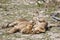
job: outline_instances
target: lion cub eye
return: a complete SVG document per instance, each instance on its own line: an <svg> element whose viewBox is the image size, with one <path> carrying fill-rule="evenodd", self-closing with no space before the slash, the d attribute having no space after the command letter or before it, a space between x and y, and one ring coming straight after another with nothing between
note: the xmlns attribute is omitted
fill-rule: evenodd
<svg viewBox="0 0 60 40"><path fill-rule="evenodd" d="M38 21L41 23L43 21Z"/></svg>

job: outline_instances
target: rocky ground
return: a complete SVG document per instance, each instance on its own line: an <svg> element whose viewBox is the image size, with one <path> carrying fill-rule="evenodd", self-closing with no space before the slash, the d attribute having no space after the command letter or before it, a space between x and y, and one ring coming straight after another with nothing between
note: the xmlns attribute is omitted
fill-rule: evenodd
<svg viewBox="0 0 60 40"><path fill-rule="evenodd" d="M15 19L20 18L25 18L29 20L31 20L33 18L33 14L36 14L38 10L39 16L43 16L47 18L45 19L49 22L54 23L52 22L57 23L57 21L55 21L49 16L52 12L57 11L59 11L60 9L59 5L60 6L59 4L57 5L52 4L54 5L49 4L52 5L47 7L49 8L46 8L45 4L41 1L42 4L40 4L36 3L36 0L0 0L0 25L5 24L7 24L9 22L13 22ZM22 34L19 32L12 34L8 34L10 35L6 34L7 30L12 29L10 28L0 29L0 40L60 40L60 27L53 27L49 30L45 32L47 33L33 34Z"/></svg>

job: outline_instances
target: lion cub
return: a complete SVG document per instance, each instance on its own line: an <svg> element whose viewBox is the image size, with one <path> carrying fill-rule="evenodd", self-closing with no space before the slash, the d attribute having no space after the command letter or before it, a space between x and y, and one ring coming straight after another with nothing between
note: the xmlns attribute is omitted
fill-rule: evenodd
<svg viewBox="0 0 60 40"><path fill-rule="evenodd" d="M32 21L29 21L25 19L19 19L15 21L12 23L8 25L12 26L13 25L15 26L13 28L8 31L8 33L13 33L17 31L18 30L22 33L31 33L32 31ZM15 24L16 25L14 25L14 24Z"/></svg>
<svg viewBox="0 0 60 40"><path fill-rule="evenodd" d="M36 33L45 32L48 24L45 20L44 18L40 18L33 27L35 27L33 29L33 33Z"/></svg>

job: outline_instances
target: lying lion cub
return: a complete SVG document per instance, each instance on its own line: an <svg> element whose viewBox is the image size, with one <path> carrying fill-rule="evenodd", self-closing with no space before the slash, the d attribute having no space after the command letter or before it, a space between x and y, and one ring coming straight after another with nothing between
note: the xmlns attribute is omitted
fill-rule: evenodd
<svg viewBox="0 0 60 40"><path fill-rule="evenodd" d="M36 33L45 32L48 24L45 19L46 18L40 18L39 20L33 21L29 21L25 19L18 19L12 23L8 25L11 26L13 25L14 27L7 32L9 33L13 33L17 31L17 30L21 32L22 33L34 33L32 34Z"/></svg>
<svg viewBox="0 0 60 40"><path fill-rule="evenodd" d="M33 21L29 21L25 19L19 19L8 25L10 26L14 25L14 27L7 32L9 33L13 33L17 31L18 30L22 33L36 33L45 32L46 30L46 28L48 24L45 20L44 18L39 18L41 19L35 22ZM34 23L35 23L35 24L34 25Z"/></svg>
<svg viewBox="0 0 60 40"><path fill-rule="evenodd" d="M8 33L13 33L17 31L18 30L22 33L31 33L32 31L32 26L33 28L32 23L32 22L25 19L19 19L10 24L8 25L13 25L15 26L13 28L8 31ZM14 25L14 24L15 24L16 25Z"/></svg>

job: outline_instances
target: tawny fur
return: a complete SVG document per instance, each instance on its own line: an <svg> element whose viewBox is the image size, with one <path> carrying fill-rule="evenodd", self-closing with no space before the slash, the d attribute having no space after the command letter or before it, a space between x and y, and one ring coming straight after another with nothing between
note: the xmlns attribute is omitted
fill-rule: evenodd
<svg viewBox="0 0 60 40"><path fill-rule="evenodd" d="M40 18L40 20L38 20L36 24L32 27L35 27L33 29L33 33L38 33L47 31L46 30L46 28L48 24L45 20L44 18Z"/></svg>
<svg viewBox="0 0 60 40"><path fill-rule="evenodd" d="M29 21L24 19L19 19L10 24L11 25L17 24L13 27L13 28L8 31L8 33L13 33L17 31L18 30L22 33L31 33L32 31L32 22Z"/></svg>

